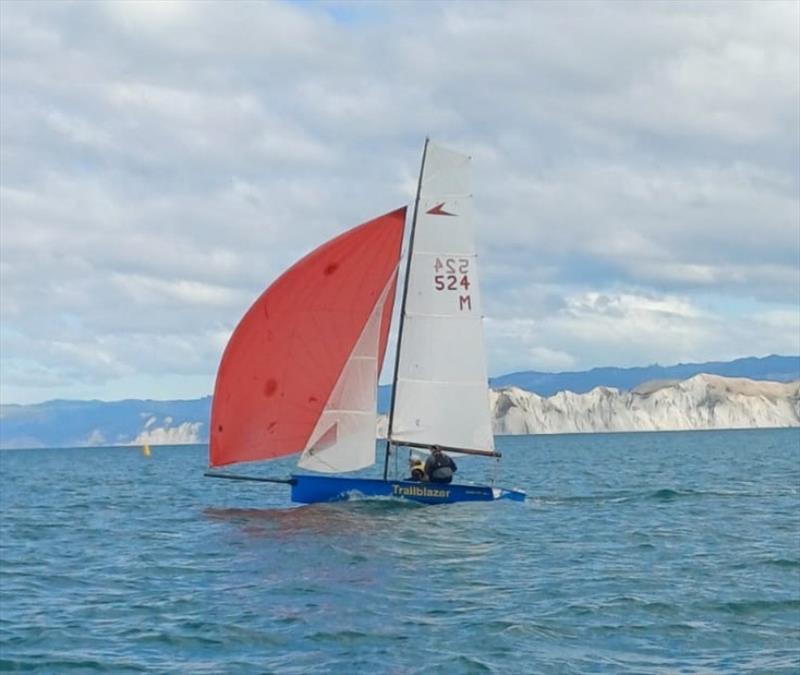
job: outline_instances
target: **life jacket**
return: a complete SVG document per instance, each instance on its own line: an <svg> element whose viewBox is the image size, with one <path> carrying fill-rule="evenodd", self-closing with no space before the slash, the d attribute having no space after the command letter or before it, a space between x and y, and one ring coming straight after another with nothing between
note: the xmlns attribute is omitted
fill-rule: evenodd
<svg viewBox="0 0 800 675"><path fill-rule="evenodd" d="M411 479L417 481L423 481L425 478L425 472L424 465L421 460L411 465L410 473L411 475Z"/></svg>

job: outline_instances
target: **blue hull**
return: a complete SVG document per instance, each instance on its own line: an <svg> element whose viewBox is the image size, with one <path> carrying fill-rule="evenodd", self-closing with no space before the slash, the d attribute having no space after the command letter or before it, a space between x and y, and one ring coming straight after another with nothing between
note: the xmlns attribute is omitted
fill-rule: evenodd
<svg viewBox="0 0 800 675"><path fill-rule="evenodd" d="M355 498L394 498L410 500L427 504L437 504L470 501L493 501L502 499L516 501L525 501L525 492L475 485L423 483L407 481L353 478L334 476L322 476L297 474L292 476L291 500L295 502L311 503L339 501Z"/></svg>

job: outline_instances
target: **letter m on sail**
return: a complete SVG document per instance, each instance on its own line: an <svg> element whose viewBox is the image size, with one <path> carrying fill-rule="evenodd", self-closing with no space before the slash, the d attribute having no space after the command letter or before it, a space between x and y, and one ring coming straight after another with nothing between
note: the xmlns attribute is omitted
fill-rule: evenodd
<svg viewBox="0 0 800 675"><path fill-rule="evenodd" d="M459 310L463 311L465 308L471 311L472 307L471 306L471 298L470 294L465 296L459 296Z"/></svg>

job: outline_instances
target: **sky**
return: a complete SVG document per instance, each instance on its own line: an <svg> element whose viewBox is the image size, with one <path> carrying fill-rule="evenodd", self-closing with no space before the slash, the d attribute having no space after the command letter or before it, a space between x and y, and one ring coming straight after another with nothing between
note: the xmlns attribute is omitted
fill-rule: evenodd
<svg viewBox="0 0 800 675"><path fill-rule="evenodd" d="M633 366L800 352L800 2L325 3L305 2L20 2L0 1L0 402L28 403L54 399L191 398L211 394L221 353L240 316L271 281L303 254L350 227L412 201L424 137L471 155L489 372L579 370L599 366Z"/></svg>

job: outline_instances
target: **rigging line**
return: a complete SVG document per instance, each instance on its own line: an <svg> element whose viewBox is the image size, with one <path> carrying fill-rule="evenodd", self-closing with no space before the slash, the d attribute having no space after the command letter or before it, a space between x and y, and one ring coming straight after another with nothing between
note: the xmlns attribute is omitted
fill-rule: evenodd
<svg viewBox="0 0 800 675"><path fill-rule="evenodd" d="M404 322L404 316L408 293L415 232L418 215L421 189L429 141L426 136L421 164L416 195L406 263L406 272L400 314L400 321L396 348L395 363L391 402L387 431L387 437L384 466L384 481L387 477L389 457L391 445L389 438L391 438L397 390L397 386Z"/></svg>

